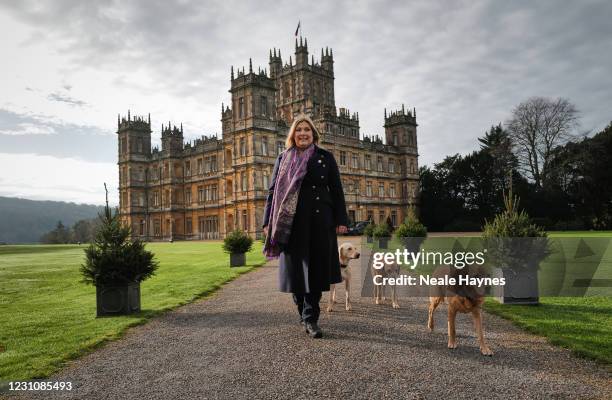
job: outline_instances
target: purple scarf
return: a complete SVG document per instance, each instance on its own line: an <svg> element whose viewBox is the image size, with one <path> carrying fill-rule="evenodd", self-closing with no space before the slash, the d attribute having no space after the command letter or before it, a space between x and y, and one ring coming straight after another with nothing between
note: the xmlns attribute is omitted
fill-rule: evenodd
<svg viewBox="0 0 612 400"><path fill-rule="evenodd" d="M296 210L299 192L303 179L306 174L308 161L314 153L315 147L313 143L307 148L300 152L295 146L285 151L280 163L276 178L270 214L270 221L268 225L268 233L264 247L264 253L268 259L277 258L280 254L280 248L279 244L288 244L293 221Z"/></svg>

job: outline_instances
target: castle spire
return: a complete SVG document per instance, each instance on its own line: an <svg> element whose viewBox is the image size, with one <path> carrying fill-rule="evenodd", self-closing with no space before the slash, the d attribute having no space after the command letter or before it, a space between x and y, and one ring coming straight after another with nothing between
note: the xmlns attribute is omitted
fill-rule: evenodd
<svg viewBox="0 0 612 400"><path fill-rule="evenodd" d="M128 108L128 121L130 121L130 111Z"/></svg>
<svg viewBox="0 0 612 400"><path fill-rule="evenodd" d="M120 115L118 112L118 120L117 121L118 125L117 125L119 129L120 125Z"/></svg>
<svg viewBox="0 0 612 400"><path fill-rule="evenodd" d="M298 44L298 40L296 36L295 41L295 48L297 52Z"/></svg>
<svg viewBox="0 0 612 400"><path fill-rule="evenodd" d="M292 66L292 59L290 55L289 65Z"/></svg>
<svg viewBox="0 0 612 400"><path fill-rule="evenodd" d="M249 58L249 73L252 73L253 72L252 67L252 60L253 59Z"/></svg>
<svg viewBox="0 0 612 400"><path fill-rule="evenodd" d="M321 61L323 59L324 55L324 50L325 49L321 48Z"/></svg>
<svg viewBox="0 0 612 400"><path fill-rule="evenodd" d="M416 109L417 108L413 107L413 117L416 118Z"/></svg>
<svg viewBox="0 0 612 400"><path fill-rule="evenodd" d="M387 117L386 106L384 109L384 117L386 120Z"/></svg>
<svg viewBox="0 0 612 400"><path fill-rule="evenodd" d="M311 65L314 65L315 64L314 59L314 55L311 55Z"/></svg>
<svg viewBox="0 0 612 400"><path fill-rule="evenodd" d="M269 54L269 58L272 59L272 49L270 49Z"/></svg>
<svg viewBox="0 0 612 400"><path fill-rule="evenodd" d="M304 44L307 49L307 38L305 38L305 44Z"/></svg>
<svg viewBox="0 0 612 400"><path fill-rule="evenodd" d="M150 113L148 113L148 124L150 128L151 125L151 120Z"/></svg>
<svg viewBox="0 0 612 400"><path fill-rule="evenodd" d="M234 80L234 73L233 64L231 67L231 80Z"/></svg>
<svg viewBox="0 0 612 400"><path fill-rule="evenodd" d="M223 115L224 109L224 104L222 101L222 106L221 109Z"/></svg>
<svg viewBox="0 0 612 400"><path fill-rule="evenodd" d="M403 116L405 114L405 110L403 102L402 104L402 114Z"/></svg>
<svg viewBox="0 0 612 400"><path fill-rule="evenodd" d="M181 121L180 128L181 136L183 133L183 125Z"/></svg>
<svg viewBox="0 0 612 400"><path fill-rule="evenodd" d="M302 37L300 34L300 47L302 47L303 46Z"/></svg>

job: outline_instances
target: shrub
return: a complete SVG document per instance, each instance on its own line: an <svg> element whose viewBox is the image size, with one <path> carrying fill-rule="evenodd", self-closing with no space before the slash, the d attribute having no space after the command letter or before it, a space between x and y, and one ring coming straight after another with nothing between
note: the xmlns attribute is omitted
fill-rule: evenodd
<svg viewBox="0 0 612 400"><path fill-rule="evenodd" d="M223 247L224 251L231 254L244 253L248 252L252 249L253 239L244 232L238 229L237 229L232 232L226 236L224 240Z"/></svg>
<svg viewBox="0 0 612 400"><path fill-rule="evenodd" d="M391 231L390 227L385 223L387 222L383 222L383 223L376 225L373 231L372 236L376 238L379 238L388 237L391 235Z"/></svg>
<svg viewBox="0 0 612 400"><path fill-rule="evenodd" d="M130 228L121 224L117 210L113 214L107 203L104 212L98 215L101 223L96 232L94 240L85 251L86 259L80 270L83 276L83 282L97 286L112 285L120 285L141 282L153 275L158 266L158 262L154 260L154 256L152 252L145 250L144 243L137 239L130 242Z"/></svg>
<svg viewBox="0 0 612 400"><path fill-rule="evenodd" d="M408 214L403 223L399 226L395 232L396 238L427 237L427 230L425 226L419 221L413 209L410 208Z"/></svg>
<svg viewBox="0 0 612 400"><path fill-rule="evenodd" d="M370 237L372 238L375 227L375 225L371 222L365 227L363 232L365 236Z"/></svg>
<svg viewBox="0 0 612 400"><path fill-rule="evenodd" d="M486 243L491 259L499 265L513 269L536 267L550 252L547 234L542 228L533 223L525 211L517 212L519 199L510 195L504 195L505 210L495 216L494 220L490 222L486 221L482 236ZM525 238L532 238L532 240L525 240Z"/></svg>

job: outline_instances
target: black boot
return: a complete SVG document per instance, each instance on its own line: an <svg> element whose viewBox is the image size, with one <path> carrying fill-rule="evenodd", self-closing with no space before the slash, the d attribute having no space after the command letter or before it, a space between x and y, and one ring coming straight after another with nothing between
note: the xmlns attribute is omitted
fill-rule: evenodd
<svg viewBox="0 0 612 400"><path fill-rule="evenodd" d="M323 334L320 328L316 322L306 322L305 325L306 332L313 338L320 338L324 335Z"/></svg>

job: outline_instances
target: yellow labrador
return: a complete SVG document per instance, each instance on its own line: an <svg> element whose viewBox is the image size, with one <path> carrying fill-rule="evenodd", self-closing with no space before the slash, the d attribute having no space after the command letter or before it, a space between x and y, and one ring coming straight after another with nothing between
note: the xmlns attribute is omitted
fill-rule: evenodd
<svg viewBox="0 0 612 400"><path fill-rule="evenodd" d="M345 285L345 307L347 311L351 311L350 294L350 283L351 277L349 263L351 259L359 259L360 253L356 247L356 246L349 242L339 245L338 251L342 278ZM327 311L329 312L333 311L333 305L336 299L336 285L332 284L330 287L329 303L328 304Z"/></svg>

